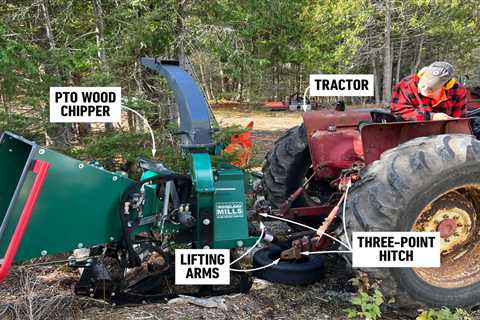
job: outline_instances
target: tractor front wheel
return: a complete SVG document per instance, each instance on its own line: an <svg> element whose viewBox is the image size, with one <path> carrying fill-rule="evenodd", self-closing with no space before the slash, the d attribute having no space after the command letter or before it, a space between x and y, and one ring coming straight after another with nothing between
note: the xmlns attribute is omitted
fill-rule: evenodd
<svg viewBox="0 0 480 320"><path fill-rule="evenodd" d="M423 268L361 269L373 278L382 279L381 287L387 295L396 296L398 301L410 304L419 303L432 306L473 307L480 303L480 231L480 141L469 135L451 134L419 138L412 140L386 152L362 173L361 180L354 185L347 200L346 222L349 238L352 231L439 231L441 235L441 268ZM346 234L341 236L346 242Z"/></svg>
<svg viewBox="0 0 480 320"><path fill-rule="evenodd" d="M264 164L262 169L264 176L263 181L263 185L265 192L265 197L274 208L279 208L288 198L293 193L304 184L307 179L313 174L305 127L302 125L289 129L286 133L275 142L273 150L266 155ZM293 202L292 207L318 206L327 201L334 191L330 186L328 181L322 181L311 179L305 187L305 191ZM307 224L316 227L324 220L320 217L303 217L298 221Z"/></svg>

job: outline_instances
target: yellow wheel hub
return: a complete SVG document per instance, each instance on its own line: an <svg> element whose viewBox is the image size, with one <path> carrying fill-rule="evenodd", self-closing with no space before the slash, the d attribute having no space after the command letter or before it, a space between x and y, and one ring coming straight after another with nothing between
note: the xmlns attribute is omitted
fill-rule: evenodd
<svg viewBox="0 0 480 320"><path fill-rule="evenodd" d="M441 239L440 241L442 254L447 254L453 250L456 246L464 243L469 237L472 225L472 221L469 215L464 209L454 207L456 208L441 209L435 212L423 225L423 230L419 230L417 231L433 232L440 231Z"/></svg>
<svg viewBox="0 0 480 320"><path fill-rule="evenodd" d="M412 268L418 277L433 286L444 288L461 288L478 282L480 278L480 265L477 260L480 255L480 228L478 220L478 212L480 212L480 185L466 185L450 191L436 198L421 211L410 231L440 232L441 256L441 268Z"/></svg>

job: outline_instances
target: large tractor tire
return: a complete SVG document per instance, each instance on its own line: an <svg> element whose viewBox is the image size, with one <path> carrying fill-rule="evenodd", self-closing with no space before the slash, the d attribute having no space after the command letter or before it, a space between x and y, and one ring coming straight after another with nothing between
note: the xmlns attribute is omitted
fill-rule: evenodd
<svg viewBox="0 0 480 320"><path fill-rule="evenodd" d="M304 124L291 128L275 142L273 150L266 155L264 164L262 170L264 175L263 184L266 198L274 208L278 208L287 200L290 195L298 189L313 172L311 168L311 159ZM292 207L299 207L319 205L323 201L327 201L333 191L330 187L327 182L311 180L304 193L302 194L293 202ZM300 222L314 226L318 226L323 220L317 217L306 217L298 220Z"/></svg>
<svg viewBox="0 0 480 320"><path fill-rule="evenodd" d="M447 231L441 239L441 268L370 268L360 270L368 273L370 277L381 280L381 287L386 295L396 297L398 302L413 305L417 303L432 306L471 307L480 304L480 215L480 142L472 136L459 134L448 134L414 139L384 153L379 160L368 166L361 175L361 180L352 186L346 204L346 220L347 232L351 240L351 231ZM342 232L341 240L346 241L346 235ZM351 256L344 256L348 261Z"/></svg>

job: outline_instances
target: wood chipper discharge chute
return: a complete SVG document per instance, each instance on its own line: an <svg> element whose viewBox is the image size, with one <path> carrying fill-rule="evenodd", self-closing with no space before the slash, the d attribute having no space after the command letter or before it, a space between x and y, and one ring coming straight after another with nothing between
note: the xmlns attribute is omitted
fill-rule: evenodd
<svg viewBox="0 0 480 320"><path fill-rule="evenodd" d="M137 303L147 301L156 301L179 294L207 295L249 291L252 279L244 272L231 273L231 286L194 286L180 287L173 284L175 248L212 249L229 249L234 259L236 249L251 246L259 240L257 233L250 235L245 194L252 184L249 175L239 168L219 161L214 167L211 156L220 153L223 146L216 145L211 136L213 132L210 109L194 80L175 63L146 58L141 60L145 66L165 76L176 97L180 122L179 131L182 149L190 164L189 174L179 174L165 167L162 163L143 159L138 162L144 173L139 181L130 180L125 173L107 171L97 163L77 160L40 146L12 133L6 132L0 138L0 217L1 221L0 238L0 282L4 280L12 264L34 258L81 249L69 258L69 266L83 270L75 293L106 299L116 303ZM231 267L240 269L238 262Z"/></svg>

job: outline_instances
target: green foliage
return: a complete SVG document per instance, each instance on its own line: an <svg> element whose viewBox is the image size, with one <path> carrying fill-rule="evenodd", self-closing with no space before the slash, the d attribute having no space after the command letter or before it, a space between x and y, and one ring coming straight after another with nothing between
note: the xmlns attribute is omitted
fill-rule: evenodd
<svg viewBox="0 0 480 320"><path fill-rule="evenodd" d="M366 292L360 291L356 297L352 299L351 303L355 307L351 308L345 309L346 315L348 319L354 319L359 318L367 320L373 320L380 319L381 315L381 311L380 307L384 302L383 296L381 292L377 289L375 289L372 295Z"/></svg>
<svg viewBox="0 0 480 320"><path fill-rule="evenodd" d="M472 316L466 311L462 309L458 309L458 308L453 311L446 307L437 310L435 309L424 310L417 316L416 320L473 320Z"/></svg>
<svg viewBox="0 0 480 320"><path fill-rule="evenodd" d="M218 128L213 137L216 144L221 144L219 145L225 146L229 144L233 135L237 135L241 134L250 130L250 129L243 127L239 125L232 125L230 126Z"/></svg>
<svg viewBox="0 0 480 320"><path fill-rule="evenodd" d="M104 30L104 46L97 44L96 21L92 1L57 0L45 1L2 1L0 13L0 130L10 130L43 144L49 143L56 147L69 148L68 143L54 141L59 137L69 142L75 155L83 158L116 159L123 164L149 152L148 137L144 137L141 121L130 116L127 123L110 131L103 127L85 137L78 133L78 124L58 125L48 123L48 99L50 86L122 86L122 96L129 101L129 105L142 113L156 131L162 148L158 156L177 169L179 155L171 136L171 123L176 117L172 107L175 101L163 78L144 69L138 62L143 55L175 59L177 46L181 45L193 64L194 73L210 98L223 98L261 102L274 96L290 95L295 91L303 91L309 73L371 73L373 59L381 70L384 42L385 1L341 0L310 1L304 0L274 0L256 1L216 0L194 1L162 0L101 1ZM392 33L393 61L397 61L400 42L404 40L400 71L402 76L411 72L419 55L422 66L436 59L450 60L461 73L478 72L478 46L480 34L479 7L476 1L442 0L436 1L406 0L393 2ZM244 128L225 128L214 137L218 143L227 144L232 133L241 133ZM102 47L105 52L106 66L99 60L99 51ZM42 2L48 10L48 21L41 7ZM178 21L184 21L184 33L178 28ZM51 36L47 35L47 21L51 28ZM118 166L115 159L110 166ZM420 38L423 46L419 52ZM58 133L67 132L63 138Z"/></svg>
<svg viewBox="0 0 480 320"><path fill-rule="evenodd" d="M93 134L85 138L81 147L73 148L65 152L74 157L86 160L96 160L102 164L107 170L123 170L134 176L138 175L135 166L139 158L152 159L150 139L150 134L124 132L122 131L109 131L99 134ZM171 137L166 136L165 132L156 132L158 141L164 141L158 149L155 160L164 163L168 168L182 173L186 171L187 167L187 162L182 156L177 144Z"/></svg>

